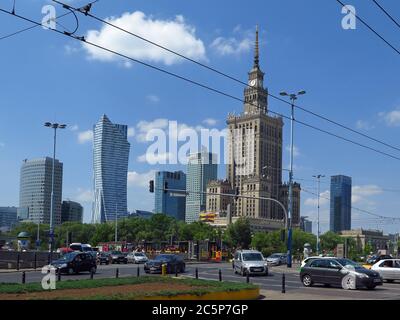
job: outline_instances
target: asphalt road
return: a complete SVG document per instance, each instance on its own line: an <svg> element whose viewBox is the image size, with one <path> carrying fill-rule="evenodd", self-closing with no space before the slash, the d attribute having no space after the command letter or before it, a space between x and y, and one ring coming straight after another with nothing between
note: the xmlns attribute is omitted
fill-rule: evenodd
<svg viewBox="0 0 400 320"><path fill-rule="evenodd" d="M270 268L270 273L269 277L257 276L250 277L251 282L260 286L262 290L273 293L273 298L278 299L286 297L281 293L282 285L282 274L285 273L286 281L286 296L291 297L300 298L305 295L311 299L315 298L322 299L400 299L400 282L390 284L385 282L383 286L378 287L374 290L368 290L364 289L356 290L344 290L341 288L318 286L318 284L311 288L305 288L300 281L297 267L288 270L285 266ZM209 263L207 264L188 264L186 270L185 277L194 277L196 267L199 271L199 277L202 279L218 280L219 277L218 273L221 268L223 281L246 282L246 278L233 273L232 265L228 263ZM140 274L144 275L143 265L139 266L135 265L111 265L107 266L100 266L94 278L114 278L118 267L120 277L136 276L138 266L140 269ZM21 283L22 276L22 272L0 272L0 283ZM26 272L26 283L41 282L43 276L40 271ZM90 277L89 273L83 273L78 275L62 275L62 281L71 280L86 279Z"/></svg>

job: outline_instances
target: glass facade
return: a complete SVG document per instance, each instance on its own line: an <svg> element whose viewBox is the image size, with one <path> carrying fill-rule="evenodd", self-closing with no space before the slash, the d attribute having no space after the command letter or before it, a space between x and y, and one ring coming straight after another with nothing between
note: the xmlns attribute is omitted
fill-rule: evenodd
<svg viewBox="0 0 400 320"><path fill-rule="evenodd" d="M27 210L28 219L34 223L49 224L50 222L51 199L52 183L52 177L53 159L49 157L30 160L24 160L21 170L20 179L20 210ZM61 221L62 181L63 175L63 164L56 159L55 164L54 197L54 210L53 221L55 225L59 225Z"/></svg>
<svg viewBox="0 0 400 320"><path fill-rule="evenodd" d="M70 201L63 201L62 205L61 220L62 223L67 222L78 222L82 223L83 221L83 209L82 205L76 202Z"/></svg>
<svg viewBox="0 0 400 320"><path fill-rule="evenodd" d="M352 181L351 177L345 176L343 175L331 176L330 197L330 230L334 232L339 232L345 230L351 230L351 209L352 187Z"/></svg>
<svg viewBox="0 0 400 320"><path fill-rule="evenodd" d="M175 172L171 172L163 171L161 172L156 172L155 177L155 213L163 213L170 216L174 217L175 219L185 221L186 199L184 196L178 197L171 195L171 193L163 193L164 183L167 182L168 184L168 189L186 190L186 174L181 171Z"/></svg>
<svg viewBox="0 0 400 320"><path fill-rule="evenodd" d="M186 199L186 217L185 219L188 224L199 220L201 212L206 210L206 194L194 193L192 192L206 192L208 183L213 180L217 180L217 156L214 154L206 152L191 154L188 159L186 183L186 190L190 192Z"/></svg>
<svg viewBox="0 0 400 320"><path fill-rule="evenodd" d="M17 208L15 207L0 207L0 230L4 231L8 231L12 229L17 223Z"/></svg>
<svg viewBox="0 0 400 320"><path fill-rule="evenodd" d="M127 180L130 145L127 139L127 133L128 127L125 125L113 124L106 115L103 115L99 122L94 127L94 201L92 219L92 223L102 223L119 219L126 216L128 212L127 207Z"/></svg>

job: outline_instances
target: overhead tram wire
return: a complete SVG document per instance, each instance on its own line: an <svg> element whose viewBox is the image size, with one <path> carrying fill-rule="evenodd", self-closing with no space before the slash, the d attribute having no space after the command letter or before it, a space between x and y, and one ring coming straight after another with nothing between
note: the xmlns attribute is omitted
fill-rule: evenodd
<svg viewBox="0 0 400 320"><path fill-rule="evenodd" d="M100 22L130 35L148 43L166 51L195 64L220 75L236 82L247 87L251 87L249 84L237 78L210 66L186 56L178 52L168 48L162 45L130 31L116 25L108 21L98 17L90 13L91 12L84 11L80 8L75 8L67 4L65 4L57 0L51 0L54 2L61 5L68 7L73 10L90 17ZM368 139L375 142L400 152L400 147L397 147L378 139L354 129L347 126L336 121L330 119L317 113L307 109L307 108L296 105L294 107L304 112L328 122L332 124ZM277 96L267 92L267 95L275 99L288 105L291 105L291 103Z"/></svg>
<svg viewBox="0 0 400 320"><path fill-rule="evenodd" d="M400 50L395 47L372 27L363 19L358 15L354 12L353 12L349 9L350 12L365 26L378 37L383 41L398 54L400 55ZM346 7L346 5L340 0L336 0L342 7Z"/></svg>
<svg viewBox="0 0 400 320"><path fill-rule="evenodd" d="M360 212L363 213L373 216L374 216L380 219L384 219L394 221L400 221L400 217L392 217L380 215L367 210L358 208L353 206L349 206L350 208ZM311 194L315 196L318 196L318 194L308 190L302 188L302 191ZM321 196L320 194L320 197L326 200L330 201L331 200L329 197Z"/></svg>
<svg viewBox="0 0 400 320"><path fill-rule="evenodd" d="M161 68L142 61L105 47L86 40L85 38L62 32L56 29L49 29L49 30L68 37L82 42L102 50L116 55L126 59L137 63L152 69L176 78L197 86L215 93L229 98L244 103L243 99L196 81ZM400 157L395 156L386 152L377 149L360 143L323 129L317 127L296 119L294 121L304 126L326 134L358 146L374 152L400 161ZM42 25L35 21L17 14L13 14L6 10L0 8L0 12L15 16L20 19L39 25ZM271 110L267 110L272 114L276 115L288 120L290 119L290 117L280 113ZM258 107L256 104L250 103L252 106Z"/></svg>
<svg viewBox="0 0 400 320"><path fill-rule="evenodd" d="M372 0L381 11L384 12L384 13L389 19L393 21L398 28L400 28L400 23L381 5L376 0Z"/></svg>

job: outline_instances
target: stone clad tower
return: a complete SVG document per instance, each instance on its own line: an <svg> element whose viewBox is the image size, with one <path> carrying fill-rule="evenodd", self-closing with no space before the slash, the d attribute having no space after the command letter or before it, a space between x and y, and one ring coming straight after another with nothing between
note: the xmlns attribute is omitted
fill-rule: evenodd
<svg viewBox="0 0 400 320"><path fill-rule="evenodd" d="M264 86L264 73L260 68L259 44L257 27L255 45L254 64L248 75L248 85L244 91L244 110L240 115L230 114L227 121L229 135L228 144L229 163L227 167L227 179L231 183L233 190L238 190L241 195L260 197L270 197L280 200L280 187L282 183L282 137L283 121L281 117L276 117L268 115L268 91ZM277 204L267 200L247 199L240 198L233 204L233 216L245 216L251 218L259 218L279 220L283 220L283 213Z"/></svg>

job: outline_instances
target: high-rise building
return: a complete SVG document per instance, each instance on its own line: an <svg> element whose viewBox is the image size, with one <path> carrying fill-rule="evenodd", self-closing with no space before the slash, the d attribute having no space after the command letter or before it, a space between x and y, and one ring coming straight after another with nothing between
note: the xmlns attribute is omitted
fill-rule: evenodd
<svg viewBox="0 0 400 320"><path fill-rule="evenodd" d="M186 189L189 193L186 199L186 217L185 219L188 224L199 220L200 216L200 213L206 209L206 195L199 192L206 192L207 186L210 181L217 179L217 167L216 154L203 151L202 152L189 155L187 168Z"/></svg>
<svg viewBox="0 0 400 320"><path fill-rule="evenodd" d="M312 233L312 221L308 220L307 217L301 217L300 222L300 229L303 231L308 233Z"/></svg>
<svg viewBox="0 0 400 320"><path fill-rule="evenodd" d="M165 193L163 190L165 183L168 183L168 188L171 189L182 190L186 190L186 175L183 171L173 172L162 171L160 172L156 172L155 177L155 213L163 213L170 216L176 218L174 219L185 221L186 199L184 196L176 196L170 193Z"/></svg>
<svg viewBox="0 0 400 320"><path fill-rule="evenodd" d="M301 222L300 213L300 201L301 187L299 183L294 182L293 185L293 196L292 215L291 213L292 219L292 226L295 227L299 227ZM284 206L288 213L289 187L289 183L284 183L284 184L280 186L279 190L280 194L279 199L280 201Z"/></svg>
<svg viewBox="0 0 400 320"><path fill-rule="evenodd" d="M258 30L257 28L254 61L253 67L248 74L248 86L244 91L244 111L239 115L229 114L227 119L228 131L228 146L229 161L227 168L227 178L230 182L233 190L238 191L240 195L246 196L250 198L239 198L233 202L233 216L244 216L254 219L284 220L284 214L282 208L275 202L268 200L261 200L256 198L271 198L287 203L287 199L282 198L282 193L286 198L285 187L282 183L283 131L283 121L281 117L272 116L268 114L268 89L264 87L264 73L260 68ZM294 201L293 225L299 224L300 208ZM300 191L298 197L294 197L300 204Z"/></svg>
<svg viewBox="0 0 400 320"><path fill-rule="evenodd" d="M83 221L83 209L82 205L76 202L67 200L69 201L64 201L62 202L61 223L68 222L78 222L82 223Z"/></svg>
<svg viewBox="0 0 400 320"><path fill-rule="evenodd" d="M230 182L226 180L213 180L208 183L207 190L207 194L206 213L214 213L220 216L226 216L228 212L228 207L231 203L232 196L219 195L222 194L233 194L233 191Z"/></svg>
<svg viewBox="0 0 400 320"><path fill-rule="evenodd" d="M94 127L94 201L92 219L92 223L103 223L124 217L128 214L127 205L127 181L130 144L127 139L127 133L128 127L125 125L113 124L106 115L103 115L100 120Z"/></svg>
<svg viewBox="0 0 400 320"><path fill-rule="evenodd" d="M53 159L49 157L30 160L24 160L21 168L20 181L20 209L27 211L29 220L35 223L46 224L50 223L51 200L52 186L52 181ZM59 160L55 160L54 173L54 202L53 223L58 226L61 222L62 181L63 177L63 164Z"/></svg>
<svg viewBox="0 0 400 320"><path fill-rule="evenodd" d="M0 207L0 231L8 231L12 229L17 223L17 208L15 207Z"/></svg>
<svg viewBox="0 0 400 320"><path fill-rule="evenodd" d="M330 230L334 232L338 232L347 230L351 230L351 209L352 187L352 181L351 177L346 176L342 175L331 176L330 195Z"/></svg>

